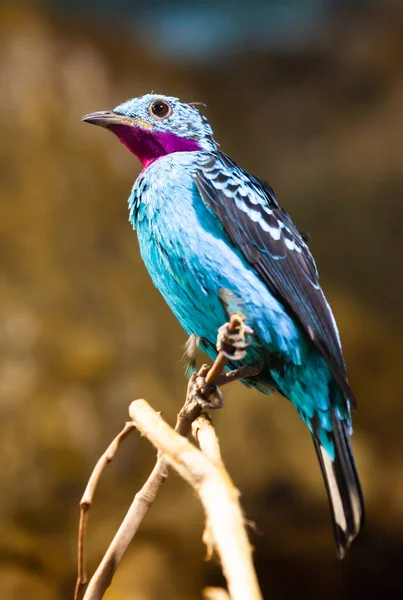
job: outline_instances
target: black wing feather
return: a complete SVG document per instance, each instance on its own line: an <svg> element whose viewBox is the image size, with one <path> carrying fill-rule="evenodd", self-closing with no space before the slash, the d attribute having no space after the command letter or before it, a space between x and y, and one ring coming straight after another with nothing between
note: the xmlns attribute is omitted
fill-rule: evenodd
<svg viewBox="0 0 403 600"><path fill-rule="evenodd" d="M230 240L243 254L278 300L294 314L307 334L328 363L337 382L348 400L354 405L355 401L347 380L346 370L338 333L331 310L319 285L317 269L313 258L301 235L292 222L287 212L278 205L273 191L269 185L252 176L237 165L227 155L217 152L203 157L194 175L195 182L202 198L219 219Z"/></svg>

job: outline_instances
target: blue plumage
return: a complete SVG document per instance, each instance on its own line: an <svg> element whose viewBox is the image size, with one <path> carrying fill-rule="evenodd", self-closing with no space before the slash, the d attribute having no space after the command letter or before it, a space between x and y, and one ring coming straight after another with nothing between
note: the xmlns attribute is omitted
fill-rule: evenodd
<svg viewBox="0 0 403 600"><path fill-rule="evenodd" d="M259 375L243 382L268 394L274 388L291 401L312 433L328 492L334 524L338 553L341 558L359 530L363 515L362 497L349 442L351 427L350 405L355 402L348 381L337 328L330 308L319 285L316 267L310 251L288 215L278 204L271 188L239 167L218 149L209 125L196 109L173 98L149 94L118 106L113 112L88 114L84 120L110 128L131 151L137 155L145 167L135 183L129 199L130 221L137 232L141 254L154 283L187 333L198 336L202 348L214 359L217 330L228 318L220 297L220 290L229 290L242 304L247 323L255 332L243 364L263 363L264 367Z"/></svg>
<svg viewBox="0 0 403 600"><path fill-rule="evenodd" d="M209 355L215 359L217 330L227 317L219 295L219 289L229 289L237 297L242 298L246 322L256 331L244 362L249 363L264 362L266 352L277 356L288 364L281 373L272 368L270 380L258 378L248 382L268 392L273 386L291 400L309 426L313 415L317 414L320 420L319 435L323 429L331 430L330 407L328 387L332 376L327 363L309 343L301 328L284 309L280 302L274 297L239 251L230 244L219 220L203 201L193 179L194 166L204 159L203 153L181 152L162 157L149 169L145 170L136 182L129 200L131 208L130 219L137 232L141 254L154 283L187 333L197 335ZM322 434L328 454L334 456L333 441Z"/></svg>

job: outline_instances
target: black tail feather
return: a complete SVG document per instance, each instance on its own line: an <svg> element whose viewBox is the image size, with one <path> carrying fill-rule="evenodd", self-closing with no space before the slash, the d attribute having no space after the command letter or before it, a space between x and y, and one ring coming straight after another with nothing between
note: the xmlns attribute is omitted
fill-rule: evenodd
<svg viewBox="0 0 403 600"><path fill-rule="evenodd" d="M313 440L320 464L325 483L331 510L337 554L340 559L344 558L348 548L362 527L364 520L364 503L360 484L349 439L348 425L340 420L334 414L333 421L333 431L331 435L334 445L335 457L333 461L314 435Z"/></svg>

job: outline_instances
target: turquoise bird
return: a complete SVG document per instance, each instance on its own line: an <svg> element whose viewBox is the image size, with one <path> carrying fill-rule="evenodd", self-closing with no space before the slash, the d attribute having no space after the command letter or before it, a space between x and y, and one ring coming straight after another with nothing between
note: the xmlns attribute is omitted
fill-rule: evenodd
<svg viewBox="0 0 403 600"><path fill-rule="evenodd" d="M276 390L291 401L311 432L328 494L338 555L341 559L362 526L364 514L363 498L349 439L352 432L350 407L356 404L349 385L338 330L330 307L320 287L316 265L303 237L296 228L287 212L279 205L269 185L245 171L219 149L207 120L194 106L164 95L149 94L123 103L112 110L88 114L82 120L111 130L130 151L137 156L144 168L135 182L129 198L130 221L137 233L141 255L154 283L185 330L211 358L215 360L217 331L227 319L226 293L235 308L241 310L253 332L248 352L235 356L230 366L236 368L259 364L260 373L242 380L245 384L266 393Z"/></svg>

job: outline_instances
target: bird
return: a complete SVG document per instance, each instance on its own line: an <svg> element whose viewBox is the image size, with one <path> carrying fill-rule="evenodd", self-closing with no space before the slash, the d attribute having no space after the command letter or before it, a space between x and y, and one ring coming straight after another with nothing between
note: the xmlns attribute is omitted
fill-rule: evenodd
<svg viewBox="0 0 403 600"><path fill-rule="evenodd" d="M330 506L337 556L342 559L364 522L364 501L350 442L352 431L351 409L357 405L349 383L338 330L332 311L320 286L316 264L307 244L307 237L299 232L288 213L279 204L270 185L246 171L219 149L209 122L195 104L182 102L176 97L150 93L121 103L112 110L95 112L85 115L82 120L108 129L138 158L143 168L135 181L129 197L129 220L136 231L141 255L153 282L190 338L192 348L195 340L213 360L217 357L216 333L228 316L223 291L230 295L233 305L242 312L253 333L248 351L242 360L234 360L230 367L261 364L260 373L241 380L244 384L267 394L277 391L294 405L311 434L323 476Z"/></svg>

